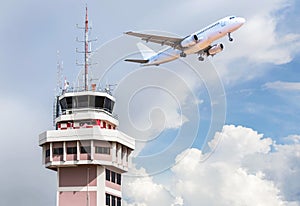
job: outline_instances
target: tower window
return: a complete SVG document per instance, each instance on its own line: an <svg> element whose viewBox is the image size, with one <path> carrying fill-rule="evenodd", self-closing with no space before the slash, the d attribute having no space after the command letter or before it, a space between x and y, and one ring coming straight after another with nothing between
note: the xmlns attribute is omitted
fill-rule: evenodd
<svg viewBox="0 0 300 206"><path fill-rule="evenodd" d="M117 206L121 206L121 198L119 197L117 197Z"/></svg>
<svg viewBox="0 0 300 206"><path fill-rule="evenodd" d="M80 149L80 153L83 154L91 153L91 147L89 146L81 146Z"/></svg>
<svg viewBox="0 0 300 206"><path fill-rule="evenodd" d="M115 171L111 171L107 169L105 170L106 174L106 181L111 181L109 182L115 183L119 185L121 185L121 174L114 172Z"/></svg>
<svg viewBox="0 0 300 206"><path fill-rule="evenodd" d="M116 182L115 178L116 180L116 173L112 171L111 174L111 182L115 183Z"/></svg>
<svg viewBox="0 0 300 206"><path fill-rule="evenodd" d="M95 153L100 154L105 154L109 155L110 153L110 148L108 147L97 147L96 145L95 149Z"/></svg>
<svg viewBox="0 0 300 206"><path fill-rule="evenodd" d="M63 148L53 148L53 154L56 155L62 155L63 153Z"/></svg>
<svg viewBox="0 0 300 206"><path fill-rule="evenodd" d="M105 110L111 113L113 109L114 105L114 102L110 99L106 97L105 96L104 103L104 110Z"/></svg>
<svg viewBox="0 0 300 206"><path fill-rule="evenodd" d="M50 156L50 149L47 149L46 152L45 157L46 155L46 158Z"/></svg>
<svg viewBox="0 0 300 206"><path fill-rule="evenodd" d="M77 103L77 107L80 108L87 108L88 106L88 96L84 95L85 96L78 96L76 97Z"/></svg>
<svg viewBox="0 0 300 206"><path fill-rule="evenodd" d="M100 109L102 109L104 104L104 97L96 96L95 99L95 108Z"/></svg>
<svg viewBox="0 0 300 206"><path fill-rule="evenodd" d="M95 108L95 96L89 95L89 107L91 108Z"/></svg>
<svg viewBox="0 0 300 206"><path fill-rule="evenodd" d="M106 204L104 205L109 206L121 206L121 198L119 197L115 197L117 196L111 195L106 193L105 196L106 194Z"/></svg>
<svg viewBox="0 0 300 206"><path fill-rule="evenodd" d="M73 100L72 102L72 97L66 97L62 99L61 98L60 103L62 111L65 111L66 109L70 109L72 108L72 104Z"/></svg>
<svg viewBox="0 0 300 206"><path fill-rule="evenodd" d="M116 197L115 196L111 196L112 202L111 206L112 204L112 206L116 206Z"/></svg>
<svg viewBox="0 0 300 206"><path fill-rule="evenodd" d="M67 154L77 154L77 147L68 147L67 150Z"/></svg>
<svg viewBox="0 0 300 206"><path fill-rule="evenodd" d="M110 181L110 170L106 169L106 180L109 181Z"/></svg>
<svg viewBox="0 0 300 206"><path fill-rule="evenodd" d="M110 205L110 201L111 197L110 199L111 195L107 194L106 195L106 206L110 206L111 204Z"/></svg>
<svg viewBox="0 0 300 206"><path fill-rule="evenodd" d="M120 185L121 185L121 174L118 174L117 172L117 184Z"/></svg>

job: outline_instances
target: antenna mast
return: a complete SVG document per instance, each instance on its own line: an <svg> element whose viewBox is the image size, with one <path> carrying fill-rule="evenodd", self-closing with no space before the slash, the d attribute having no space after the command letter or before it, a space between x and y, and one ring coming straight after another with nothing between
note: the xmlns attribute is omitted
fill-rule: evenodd
<svg viewBox="0 0 300 206"><path fill-rule="evenodd" d="M91 65L89 61L89 54L92 53L92 52L89 47L89 43L93 41L97 41L97 39L89 40L88 36L89 34L89 30L93 28L91 28L89 27L88 14L88 9L86 5L85 25L85 27L79 27L78 25L76 26L80 29L84 29L85 30L84 41L79 41L77 37L77 41L80 42L84 43L84 51L78 51L78 49L76 49L76 52L79 53L84 53L84 64L79 64L77 63L78 66L84 66L84 90L87 91L88 91L89 82L88 79L89 69L89 65Z"/></svg>
<svg viewBox="0 0 300 206"><path fill-rule="evenodd" d="M57 78L56 93L55 95L57 96L61 94L60 93L62 89L62 85L63 71L63 62L60 58L60 53L61 52L57 51Z"/></svg>
<svg viewBox="0 0 300 206"><path fill-rule="evenodd" d="M84 40L85 48L84 52L85 54L85 61L84 65L85 69L84 77L85 91L89 90L88 89L88 59L89 47L88 42L89 44L88 35L89 28L88 25L88 9L86 5L86 10L85 27L85 36Z"/></svg>

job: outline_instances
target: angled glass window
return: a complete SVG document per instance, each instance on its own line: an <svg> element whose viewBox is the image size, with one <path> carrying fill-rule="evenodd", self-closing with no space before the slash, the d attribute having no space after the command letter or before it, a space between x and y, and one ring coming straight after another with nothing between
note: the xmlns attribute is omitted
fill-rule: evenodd
<svg viewBox="0 0 300 206"><path fill-rule="evenodd" d="M87 108L88 106L88 96L86 95L82 96L78 96L76 97L77 99L77 103L78 103L77 107L80 108Z"/></svg>
<svg viewBox="0 0 300 206"><path fill-rule="evenodd" d="M96 96L95 99L95 108L98 109L102 109L104 106L104 97Z"/></svg>

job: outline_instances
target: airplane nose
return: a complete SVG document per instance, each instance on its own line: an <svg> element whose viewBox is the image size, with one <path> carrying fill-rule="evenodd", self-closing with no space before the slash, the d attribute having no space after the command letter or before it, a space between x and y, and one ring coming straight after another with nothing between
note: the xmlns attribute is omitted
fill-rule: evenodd
<svg viewBox="0 0 300 206"><path fill-rule="evenodd" d="M239 17L238 22L243 25L246 21L245 18Z"/></svg>

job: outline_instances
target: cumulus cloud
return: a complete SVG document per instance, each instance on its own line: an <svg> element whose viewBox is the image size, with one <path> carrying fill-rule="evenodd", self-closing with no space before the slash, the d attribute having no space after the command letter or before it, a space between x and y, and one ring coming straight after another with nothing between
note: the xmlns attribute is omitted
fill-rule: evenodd
<svg viewBox="0 0 300 206"><path fill-rule="evenodd" d="M125 196L130 196L130 201L129 205L173 205L176 201L183 205L234 205L238 206L243 205L262 205L266 206L295 205L300 205L300 185L298 182L300 175L300 145L296 142L286 145L278 145L269 138L266 138L252 129L239 126L230 125L223 128L222 132L217 133L209 145L213 150L217 143L218 147L211 154L205 153L195 148L189 149L177 156L176 160L176 164L171 170L172 181L167 185L158 184L149 176L138 178L132 181L124 187L124 191L128 191ZM160 202L153 202L158 196ZM137 188L145 188L145 190ZM165 188L172 188L168 190Z"/></svg>
<svg viewBox="0 0 300 206"><path fill-rule="evenodd" d="M299 144L300 142L300 135L289 135L288 137L284 138L286 142L290 142Z"/></svg>
<svg viewBox="0 0 300 206"><path fill-rule="evenodd" d="M135 173L140 175L143 177L137 178L131 177L127 177L124 182L123 186L127 188L124 190L124 194L127 198L127 201L125 203L126 206L139 206L162 205L172 205L174 201L172 196L166 189L163 185L155 183L153 180L153 177L149 176L144 169L139 169L141 170L135 171Z"/></svg>

